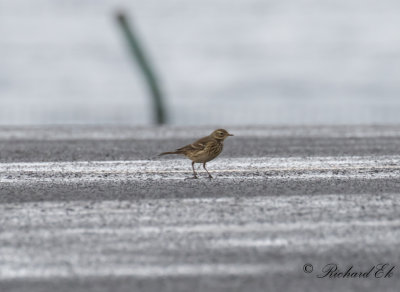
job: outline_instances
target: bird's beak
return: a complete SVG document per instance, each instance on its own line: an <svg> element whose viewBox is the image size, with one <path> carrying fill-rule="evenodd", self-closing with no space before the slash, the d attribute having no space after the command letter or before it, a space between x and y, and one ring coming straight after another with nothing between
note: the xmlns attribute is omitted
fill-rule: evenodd
<svg viewBox="0 0 400 292"><path fill-rule="evenodd" d="M235 136L232 134L228 134L228 136Z"/></svg>

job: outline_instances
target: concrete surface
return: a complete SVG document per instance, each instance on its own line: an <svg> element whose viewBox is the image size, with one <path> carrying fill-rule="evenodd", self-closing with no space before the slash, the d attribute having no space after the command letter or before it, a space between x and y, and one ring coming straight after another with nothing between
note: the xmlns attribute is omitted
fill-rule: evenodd
<svg viewBox="0 0 400 292"><path fill-rule="evenodd" d="M191 176L190 162L179 157L155 158L155 154L178 147L210 132L214 128L146 128L114 127L0 128L0 291L311 291L331 290L342 291L397 291L399 286L400 210L399 190L400 184L400 127L383 127L259 127L227 128L237 136L227 139L223 155L207 165L216 178L210 181L200 169L200 180L186 179ZM354 272L364 272L373 269L368 278L317 278L328 263L336 263L343 272L352 264ZM387 278L375 278L380 263L388 263L385 272L395 267ZM307 274L309 267L304 264L313 264L313 271Z"/></svg>

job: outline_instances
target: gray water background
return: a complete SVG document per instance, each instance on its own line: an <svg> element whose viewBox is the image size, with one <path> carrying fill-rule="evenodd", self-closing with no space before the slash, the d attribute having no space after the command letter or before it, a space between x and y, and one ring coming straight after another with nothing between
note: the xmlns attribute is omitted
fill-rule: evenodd
<svg viewBox="0 0 400 292"><path fill-rule="evenodd" d="M131 1L91 0L70 1L62 0L20 0L12 1L0 0L0 124L133 124L144 125L152 123L151 106L142 76L130 58L126 45L114 19L115 12L123 8L130 16L159 76L166 95L171 125L309 124L373 124L400 123L400 2L393 0L337 0L331 1L309 0L162 0Z"/></svg>

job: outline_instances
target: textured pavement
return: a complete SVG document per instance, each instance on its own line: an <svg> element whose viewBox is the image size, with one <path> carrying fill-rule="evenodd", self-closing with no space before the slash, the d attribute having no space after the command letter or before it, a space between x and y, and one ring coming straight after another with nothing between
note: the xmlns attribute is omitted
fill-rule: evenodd
<svg viewBox="0 0 400 292"><path fill-rule="evenodd" d="M228 128L235 136L226 140L223 155L207 165L215 178L210 181L199 168L200 180L190 179L190 162L179 157L155 157L156 153L174 149L210 132L213 128L199 128L189 131L184 128L77 127L39 128L0 128L0 283L1 291L214 291L318 291L325 290L352 291L397 291L400 281L399 265L400 227L400 127L258 127ZM367 278L320 278L326 265L335 262L343 273L352 265L352 272L365 273L372 269ZM387 263L383 275L378 271L381 263Z"/></svg>

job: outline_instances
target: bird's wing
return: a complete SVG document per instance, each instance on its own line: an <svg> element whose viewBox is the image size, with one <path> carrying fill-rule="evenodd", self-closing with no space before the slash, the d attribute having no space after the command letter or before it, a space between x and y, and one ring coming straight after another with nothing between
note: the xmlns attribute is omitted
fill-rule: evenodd
<svg viewBox="0 0 400 292"><path fill-rule="evenodd" d="M201 150L205 149L207 142L209 141L209 137L207 136L198 140L193 143L182 147L176 150L179 151L184 151L197 150Z"/></svg>

